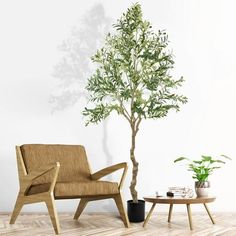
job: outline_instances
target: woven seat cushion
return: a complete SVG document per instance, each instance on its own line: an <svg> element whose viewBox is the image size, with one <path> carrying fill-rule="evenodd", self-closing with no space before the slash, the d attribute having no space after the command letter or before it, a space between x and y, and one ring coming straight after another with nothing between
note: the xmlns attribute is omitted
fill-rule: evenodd
<svg viewBox="0 0 236 236"><path fill-rule="evenodd" d="M101 195L112 194L118 194L119 192L118 188L118 184L114 182L102 181L87 181L85 182L73 182L59 183L61 182L56 183L54 191L55 198L73 198L85 196ZM28 195L30 195L44 192L49 190L49 188L50 184L38 184L36 185L32 185L29 190L27 194Z"/></svg>

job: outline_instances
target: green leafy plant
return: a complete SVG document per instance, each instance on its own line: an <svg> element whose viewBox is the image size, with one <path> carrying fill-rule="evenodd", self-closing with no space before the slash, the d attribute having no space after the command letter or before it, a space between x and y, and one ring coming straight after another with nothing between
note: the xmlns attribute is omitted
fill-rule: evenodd
<svg viewBox="0 0 236 236"><path fill-rule="evenodd" d="M92 57L92 61L97 64L97 68L93 75L89 78L86 88L90 95L90 101L93 105L84 109L83 115L87 117L87 121L86 126L90 123L98 123L110 115L114 111L118 114L123 116L129 123L131 132L131 139L130 158L133 164L132 175L132 180L130 186L131 195L134 202L138 202L138 198L136 189L138 169L138 163L135 157L136 138L142 119L155 119L165 117L170 110L179 111L180 105L188 102L186 97L175 93L175 90L182 85L183 81L182 77L176 80L172 78L170 72L174 64L172 52L168 51L168 37L165 31L154 32L151 25L148 21L143 20L141 6L137 3L130 7L113 26L116 29L115 34L108 34L105 40L105 45Z"/></svg>
<svg viewBox="0 0 236 236"><path fill-rule="evenodd" d="M210 176L216 168L217 169L221 168L220 164L225 164L226 162L220 159L214 159L210 156L206 156L202 155L201 158L201 160L191 160L185 157L180 157L175 160L174 159L174 163L185 160L189 162L188 167L188 171L190 171L194 172L192 178L198 180L199 182L203 182L208 181L209 174ZM223 158L231 160L232 159L224 155L221 155Z"/></svg>

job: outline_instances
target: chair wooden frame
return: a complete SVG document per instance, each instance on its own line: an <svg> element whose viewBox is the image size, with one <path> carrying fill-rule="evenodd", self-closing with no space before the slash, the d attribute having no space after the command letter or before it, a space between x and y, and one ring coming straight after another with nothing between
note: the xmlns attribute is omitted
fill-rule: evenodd
<svg viewBox="0 0 236 236"><path fill-rule="evenodd" d="M41 202L45 202L48 210L55 233L58 234L60 233L60 227L57 213L55 205L55 200L65 198L56 198L54 195L54 190L56 183L60 167L59 161L52 165L48 165L41 168L28 174L25 166L21 151L20 146L16 146L16 152L18 169L20 189L18 195L12 215L10 220L10 224L14 224L24 204L28 204ZM91 180L98 180L105 176L110 174L120 169L124 169L120 181L118 185L119 192L118 194L86 196L82 196L74 216L73 218L77 220L86 206L88 202L92 201L105 199L109 198L113 198L116 204L125 227L129 227L129 222L127 214L124 208L124 204L122 198L121 191L126 174L128 168L127 163L121 163L105 168L91 175ZM27 192L32 184L34 180L48 172L53 172L53 176L50 185L49 190L45 192L31 195L27 195Z"/></svg>

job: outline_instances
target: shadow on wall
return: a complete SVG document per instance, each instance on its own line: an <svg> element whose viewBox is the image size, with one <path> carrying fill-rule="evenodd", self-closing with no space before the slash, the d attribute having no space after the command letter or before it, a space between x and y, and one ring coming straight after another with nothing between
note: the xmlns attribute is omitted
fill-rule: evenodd
<svg viewBox="0 0 236 236"><path fill-rule="evenodd" d="M112 19L106 16L103 6L101 4L97 4L89 10L79 22L79 27L74 27L69 38L63 42L59 49L63 54L62 60L55 66L53 75L56 79L58 83L49 100L53 107L52 112L63 110L76 104L81 100L88 97L87 91L85 89L86 84L93 71L94 67L91 61L91 56L93 56L99 48L103 46L104 40L107 33L111 31ZM113 157L109 151L107 141L108 135L107 130L108 118L103 123L103 135L102 144L107 166L112 164ZM106 206L103 208L111 208L110 206ZM112 177L108 177L110 181Z"/></svg>
<svg viewBox="0 0 236 236"><path fill-rule="evenodd" d="M53 111L62 110L77 103L79 99L87 96L85 89L87 79L91 76L94 66L91 61L91 56L95 54L98 48L102 46L106 35L110 29L112 20L106 16L102 5L98 4L91 8L79 22L79 27L73 27L70 38L69 38L63 42L59 49L63 53L64 57L62 58L61 62L56 65L53 75L57 80L58 84L49 101L53 104Z"/></svg>

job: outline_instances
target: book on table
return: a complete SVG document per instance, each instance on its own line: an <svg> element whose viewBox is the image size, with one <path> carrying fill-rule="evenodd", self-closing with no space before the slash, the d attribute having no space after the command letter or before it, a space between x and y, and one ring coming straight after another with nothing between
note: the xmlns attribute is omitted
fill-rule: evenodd
<svg viewBox="0 0 236 236"><path fill-rule="evenodd" d="M193 197L193 190L187 187L169 187L167 193L166 192L167 196L172 197Z"/></svg>

